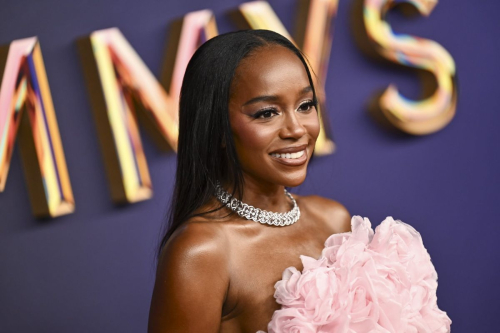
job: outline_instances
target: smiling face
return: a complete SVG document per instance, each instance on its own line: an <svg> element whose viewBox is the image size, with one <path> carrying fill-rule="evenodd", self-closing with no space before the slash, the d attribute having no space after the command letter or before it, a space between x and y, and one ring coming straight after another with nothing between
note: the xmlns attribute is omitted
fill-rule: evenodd
<svg viewBox="0 0 500 333"><path fill-rule="evenodd" d="M246 181L254 181L262 184L292 187L300 185L305 179L308 165L320 128L313 92L303 63L292 51L282 46L273 45L261 47L241 62L236 71L232 85L229 106L229 116L236 149Z"/></svg>

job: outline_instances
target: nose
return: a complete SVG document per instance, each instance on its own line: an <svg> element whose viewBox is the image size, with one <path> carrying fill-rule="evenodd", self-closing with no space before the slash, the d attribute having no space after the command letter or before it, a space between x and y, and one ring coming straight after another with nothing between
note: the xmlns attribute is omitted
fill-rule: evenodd
<svg viewBox="0 0 500 333"><path fill-rule="evenodd" d="M283 139L287 139L291 138L295 139L299 139L305 135L307 131L303 125L298 118L295 110L290 112L286 112L284 119L283 125L280 131L280 137Z"/></svg>

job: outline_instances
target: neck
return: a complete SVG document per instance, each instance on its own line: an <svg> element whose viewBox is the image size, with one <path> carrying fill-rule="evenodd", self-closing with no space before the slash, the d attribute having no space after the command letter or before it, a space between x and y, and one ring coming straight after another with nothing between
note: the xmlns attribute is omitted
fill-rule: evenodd
<svg viewBox="0 0 500 333"><path fill-rule="evenodd" d="M264 210L275 212L287 212L292 208L292 204L289 199L284 195L284 186L256 180L248 176L244 175L243 195L242 202Z"/></svg>

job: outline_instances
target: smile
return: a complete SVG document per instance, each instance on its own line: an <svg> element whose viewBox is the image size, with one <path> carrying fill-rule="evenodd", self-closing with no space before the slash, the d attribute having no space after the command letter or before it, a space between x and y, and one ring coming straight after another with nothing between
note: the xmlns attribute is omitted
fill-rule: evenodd
<svg viewBox="0 0 500 333"><path fill-rule="evenodd" d="M289 166L299 166L303 165L307 162L308 156L307 158L307 153L305 149L302 150L297 152L289 153L273 153L269 154L273 160L281 164L283 164Z"/></svg>
<svg viewBox="0 0 500 333"><path fill-rule="evenodd" d="M275 153L269 154L272 156L277 158L286 159L297 159L301 157L305 154L305 150L300 151L295 153L289 153L279 154Z"/></svg>

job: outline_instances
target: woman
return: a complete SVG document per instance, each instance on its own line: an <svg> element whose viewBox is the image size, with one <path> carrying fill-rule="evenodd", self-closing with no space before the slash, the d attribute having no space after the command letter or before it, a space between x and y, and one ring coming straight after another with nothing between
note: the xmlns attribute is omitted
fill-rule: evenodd
<svg viewBox="0 0 500 333"><path fill-rule="evenodd" d="M345 207L338 202L316 196L302 197L293 195L300 210L300 219L295 223L281 228L242 218L221 204L214 195L216 182L244 203L271 212L289 212L293 205L283 188L298 186L304 181L319 131L316 94L310 72L302 55L288 39L272 31L252 30L221 35L210 40L199 48L188 65L181 90L178 165L169 230L163 240L150 313L149 332L254 332L266 329L274 311L280 307L274 300L274 284L279 280L284 269L290 266L301 267L299 255L319 256L325 241L330 234L349 231L351 218Z"/></svg>
<svg viewBox="0 0 500 333"><path fill-rule="evenodd" d="M180 119L177 172L168 231L161 242L156 280L150 309L149 332L255 332L268 329L274 332L447 332L450 320L435 305L435 271L417 233L411 227L391 221L384 221L378 238L369 246L373 234L368 219L352 218L345 207L338 202L316 196L290 196L284 188L298 186L304 181L319 131L316 94L309 69L299 50L284 37L271 31L251 30L220 35L203 44L196 52L187 66L180 97Z"/></svg>

